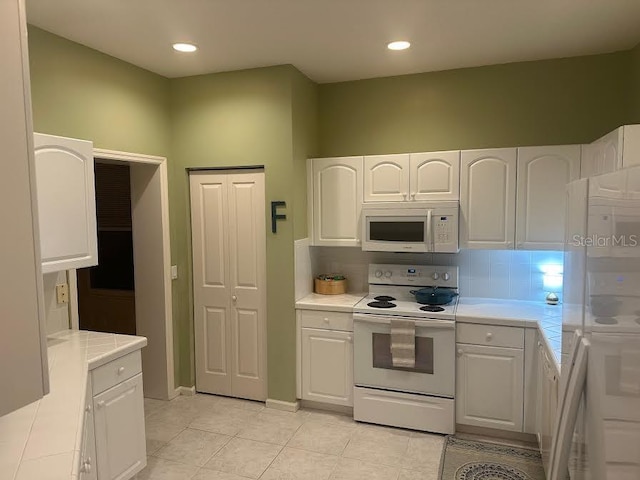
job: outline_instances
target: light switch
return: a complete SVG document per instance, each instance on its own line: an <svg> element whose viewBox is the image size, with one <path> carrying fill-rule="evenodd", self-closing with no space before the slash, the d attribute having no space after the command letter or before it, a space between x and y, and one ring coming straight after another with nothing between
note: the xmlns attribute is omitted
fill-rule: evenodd
<svg viewBox="0 0 640 480"><path fill-rule="evenodd" d="M58 304L65 304L69 303L69 291L67 282L62 284L60 284L56 285L56 289L57 301Z"/></svg>
<svg viewBox="0 0 640 480"><path fill-rule="evenodd" d="M171 268L171 279L174 280L178 278L178 269L177 265L172 265Z"/></svg>

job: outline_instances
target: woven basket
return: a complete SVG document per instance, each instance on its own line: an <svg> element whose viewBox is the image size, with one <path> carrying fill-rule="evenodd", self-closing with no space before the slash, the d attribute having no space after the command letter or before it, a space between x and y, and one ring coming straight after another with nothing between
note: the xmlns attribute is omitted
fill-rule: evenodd
<svg viewBox="0 0 640 480"><path fill-rule="evenodd" d="M329 295L333 295L342 294L346 293L347 283L346 279L338 280L324 280L317 278L314 279L315 287L315 292L319 294Z"/></svg>

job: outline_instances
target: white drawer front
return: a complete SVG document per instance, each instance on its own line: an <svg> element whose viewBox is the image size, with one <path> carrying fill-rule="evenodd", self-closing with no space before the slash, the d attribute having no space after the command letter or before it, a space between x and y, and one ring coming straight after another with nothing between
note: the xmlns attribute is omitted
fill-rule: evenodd
<svg viewBox="0 0 640 480"><path fill-rule="evenodd" d="M462 323L457 323L456 328L457 329L456 338L458 343L492 346L518 348L524 348L524 328Z"/></svg>
<svg viewBox="0 0 640 480"><path fill-rule="evenodd" d="M434 397L358 387L354 387L354 420L425 431L453 434L455 429L454 399Z"/></svg>
<svg viewBox="0 0 640 480"><path fill-rule="evenodd" d="M353 317L352 313L343 312L300 310L300 316L301 322L300 326L303 328L316 328L332 330L353 331Z"/></svg>
<svg viewBox="0 0 640 480"><path fill-rule="evenodd" d="M92 383L94 396L132 377L137 374L142 372L141 359L141 355L139 350L131 353L110 362L97 368L92 371Z"/></svg>

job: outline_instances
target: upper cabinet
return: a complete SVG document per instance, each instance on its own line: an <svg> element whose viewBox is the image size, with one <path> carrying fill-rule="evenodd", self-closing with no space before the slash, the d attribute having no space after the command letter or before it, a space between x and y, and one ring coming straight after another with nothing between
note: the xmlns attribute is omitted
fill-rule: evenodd
<svg viewBox="0 0 640 480"><path fill-rule="evenodd" d="M406 154L393 155L369 156L364 157L364 202L394 202L405 201L409 199L409 181L410 175L409 171L410 161L410 156Z"/></svg>
<svg viewBox="0 0 640 480"><path fill-rule="evenodd" d="M460 247L464 248L513 249L515 226L517 148L505 148L503 149L461 151L460 196L461 217L460 224Z"/></svg>
<svg viewBox="0 0 640 480"><path fill-rule="evenodd" d="M458 200L460 192L460 151L445 151L441 152L421 153L410 154L410 199L418 201L440 200Z"/></svg>
<svg viewBox="0 0 640 480"><path fill-rule="evenodd" d="M34 138L40 234L42 257L42 269L44 273L92 266L98 264L93 149L92 142L35 133Z"/></svg>
<svg viewBox="0 0 640 480"><path fill-rule="evenodd" d="M3 148L2 160L3 172L0 176L0 219L3 226L0 261L7 272L0 282L0 303L2 307L2 319L0 326L0 383L3 389L0 398L0 417L10 412L39 399L48 392L47 348L42 274L40 263L40 247L37 234L38 218L36 205L31 111L27 47L27 28L23 1L17 0L0 1L0 62L2 69L0 95L0 143Z"/></svg>
<svg viewBox="0 0 640 480"><path fill-rule="evenodd" d="M622 168L640 164L640 125L627 125L618 128L590 144L583 146L581 178L586 178L612 172Z"/></svg>
<svg viewBox="0 0 640 480"><path fill-rule="evenodd" d="M440 152L371 156L364 157L364 202L390 202L459 200L459 185L460 151L446 151Z"/></svg>
<svg viewBox="0 0 640 480"><path fill-rule="evenodd" d="M311 159L308 168L309 179L308 183L311 212L309 212L310 228L312 233L313 245L322 246L360 246L360 219L363 197L363 157L342 157L334 158Z"/></svg>
<svg viewBox="0 0 640 480"><path fill-rule="evenodd" d="M579 178L581 149L580 145L571 145L567 146L533 147L518 148L517 168L516 248L528 250L563 250L566 201L566 185Z"/></svg>

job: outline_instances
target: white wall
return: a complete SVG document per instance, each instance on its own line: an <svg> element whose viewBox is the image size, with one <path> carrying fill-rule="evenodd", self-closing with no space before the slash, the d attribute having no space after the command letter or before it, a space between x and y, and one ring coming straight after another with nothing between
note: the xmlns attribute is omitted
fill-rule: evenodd
<svg viewBox="0 0 640 480"><path fill-rule="evenodd" d="M57 304L56 285L59 284L67 283L67 276L65 271L43 274L44 284L45 310L47 329L47 334L52 334L62 330L70 329L69 318L69 304Z"/></svg>
<svg viewBox="0 0 640 480"><path fill-rule="evenodd" d="M349 290L353 292L367 292L368 263L430 264L437 265L458 265L460 270L460 293L464 296L499 298L538 301L543 301L547 293L543 288L543 275L542 266L547 265L563 265L563 252L492 250L462 250L457 254L419 254L364 252L356 248L340 247L310 247L310 253L313 276L322 273L340 273L346 275L349 283Z"/></svg>

